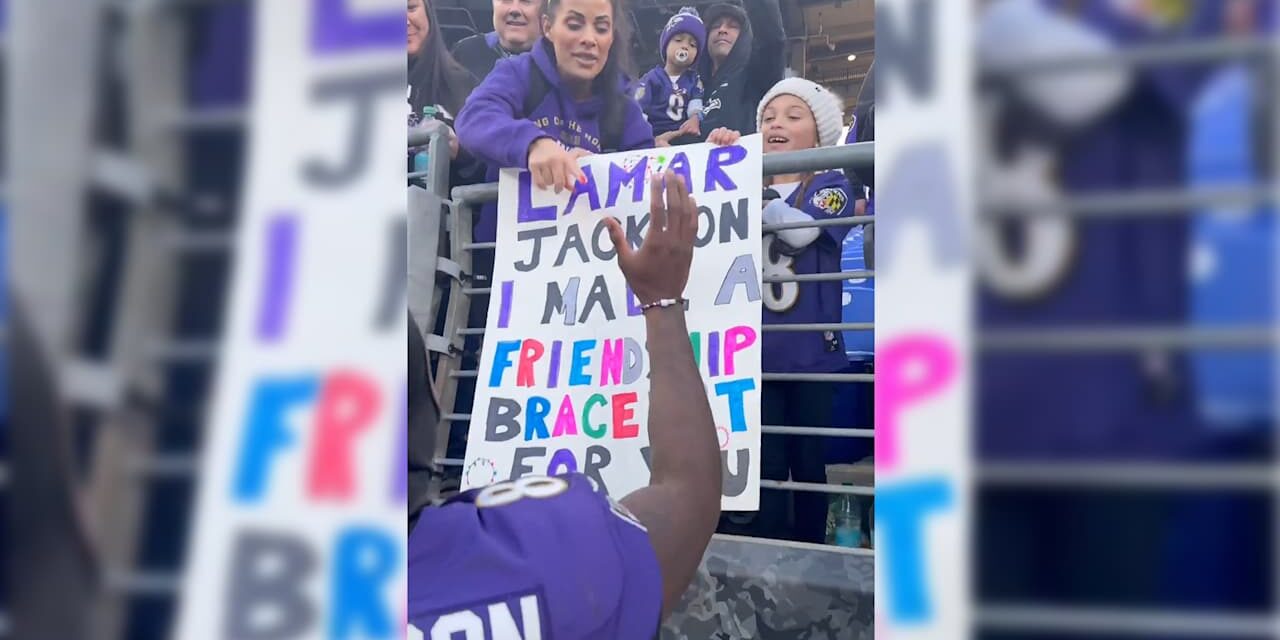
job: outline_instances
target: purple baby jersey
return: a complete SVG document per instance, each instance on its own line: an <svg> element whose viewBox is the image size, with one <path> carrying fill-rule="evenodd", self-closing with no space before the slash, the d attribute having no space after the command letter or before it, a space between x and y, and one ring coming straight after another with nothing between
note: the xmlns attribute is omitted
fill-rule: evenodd
<svg viewBox="0 0 1280 640"><path fill-rule="evenodd" d="M472 93L457 118L455 127L461 146L487 165L486 182L497 182L501 168L527 168L529 146L539 138L550 137L566 148L581 148L593 153L602 153L601 121L605 110L605 100L598 96L579 101L562 88L558 70L544 40L539 39L530 52L498 61L493 70ZM631 100L623 100L622 127L617 140L618 151L652 148L655 144L652 129L645 120L638 104ZM489 203L483 206L473 229L473 239L478 242L493 242L496 238L497 204ZM530 77L540 72L549 86L546 94L530 114L523 113L525 96L530 86ZM619 92L624 89L625 78L619 75Z"/></svg>
<svg viewBox="0 0 1280 640"><path fill-rule="evenodd" d="M664 67L659 66L652 69L642 77L642 81L635 91L634 96L641 107L655 135L677 130L690 116L689 107L693 100L702 100L703 86L697 72L692 69L686 71L679 77L674 85Z"/></svg>
<svg viewBox="0 0 1280 640"><path fill-rule="evenodd" d="M555 476L528 476L459 494L440 507L425 509L408 542L408 619L411 637L462 639L469 640L570 640L598 638L652 640L660 622L662 599L661 575L646 530L622 507L608 498L583 474Z"/></svg>
<svg viewBox="0 0 1280 640"><path fill-rule="evenodd" d="M761 370L772 373L833 372L846 368L848 362L841 332L766 332L763 337ZM836 323L841 321L843 294L841 281L814 282L766 283L763 298L763 324ZM841 246L850 226L821 226L819 238L795 255L787 255L773 233L764 234L764 275L833 273L841 271ZM807 187L803 185L787 198L788 204L817 220L853 216L854 198L848 181L838 170L815 174Z"/></svg>

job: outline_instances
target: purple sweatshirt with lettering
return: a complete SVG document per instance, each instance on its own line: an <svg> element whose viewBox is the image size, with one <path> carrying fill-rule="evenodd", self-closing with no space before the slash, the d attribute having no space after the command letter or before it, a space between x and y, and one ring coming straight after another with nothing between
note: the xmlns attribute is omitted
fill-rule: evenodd
<svg viewBox="0 0 1280 640"><path fill-rule="evenodd" d="M662 583L658 563L645 529L626 510L599 491L585 475L574 474L559 476L528 476L459 494L440 507L425 509L408 542L408 623L426 638L510 638L651 640L659 627L662 601Z"/></svg>
<svg viewBox="0 0 1280 640"><path fill-rule="evenodd" d="M456 129L461 146L487 165L486 181L496 181L501 168L527 168L527 158L530 145L539 138L548 137L558 141L567 148L581 148L594 153L652 148L654 144L653 131L636 102L625 97L626 79L620 76L616 90L623 95L622 129L615 137L618 149L604 149L601 128L606 102L602 96L595 95L583 101L577 101L563 89L549 42L541 38L530 52L499 61L487 78L471 94L456 120ZM473 232L474 242L493 242L496 237L496 203L489 203L479 212ZM547 89L544 97L530 113L524 113L524 103L534 73L540 73L546 81Z"/></svg>
<svg viewBox="0 0 1280 640"><path fill-rule="evenodd" d="M842 334L838 332L773 332L765 332L762 343L762 371L774 373L826 373L840 371L848 365ZM843 292L841 281L766 283L763 299L763 324L836 323L841 321ZM785 246L771 233L765 235L764 273L777 275L831 273L841 271L841 246L851 226L822 226L819 238L799 251L789 254ZM854 215L854 197L847 179L839 170L817 173L807 186L803 185L787 198L787 204L817 220Z"/></svg>

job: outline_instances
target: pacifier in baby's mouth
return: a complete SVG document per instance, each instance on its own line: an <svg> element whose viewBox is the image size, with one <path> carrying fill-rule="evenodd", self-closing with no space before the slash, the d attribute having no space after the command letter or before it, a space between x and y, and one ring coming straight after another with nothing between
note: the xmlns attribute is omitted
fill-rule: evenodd
<svg viewBox="0 0 1280 640"><path fill-rule="evenodd" d="M688 61L689 55L687 51L682 49L678 51L675 57L677 62L681 62L682 63Z"/></svg>

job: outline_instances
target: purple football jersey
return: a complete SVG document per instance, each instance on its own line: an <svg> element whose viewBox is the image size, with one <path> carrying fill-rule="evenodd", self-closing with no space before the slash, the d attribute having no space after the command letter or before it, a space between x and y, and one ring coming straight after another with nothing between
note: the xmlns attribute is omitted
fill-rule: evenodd
<svg viewBox="0 0 1280 640"><path fill-rule="evenodd" d="M652 640L660 623L662 592L660 571L645 529L622 507L608 498L585 475L574 474L558 476L528 476L459 494L438 508L427 508L408 539L408 616L411 637L500 640L536 638L562 640L606 638Z"/></svg>
<svg viewBox="0 0 1280 640"><path fill-rule="evenodd" d="M700 101L703 93L703 85L697 72L692 69L686 71L673 84L664 67L658 65L643 76L641 83L634 93L634 97L641 107L655 135L677 130L690 116L690 106L696 101Z"/></svg>
<svg viewBox="0 0 1280 640"><path fill-rule="evenodd" d="M789 373L841 371L848 364L841 332L765 332L762 347L762 370L768 372ZM832 323L841 322L843 295L841 281L773 283L764 285L763 324ZM830 273L841 271L841 245L850 228L846 226L822 226L818 239L794 255L788 255L772 233L764 236L764 273L776 275ZM815 174L809 185L800 187L787 198L788 204L817 220L853 216L854 199L848 179L837 170Z"/></svg>

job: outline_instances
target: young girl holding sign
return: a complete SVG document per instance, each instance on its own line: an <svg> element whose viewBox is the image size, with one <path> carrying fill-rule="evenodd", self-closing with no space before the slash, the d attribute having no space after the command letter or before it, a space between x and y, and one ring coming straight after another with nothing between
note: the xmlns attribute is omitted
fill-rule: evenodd
<svg viewBox="0 0 1280 640"><path fill-rule="evenodd" d="M764 154L837 145L842 131L842 101L825 87L799 77L782 79L768 91L758 107L758 131L762 134ZM839 170L765 177L764 224L820 220L853 215L855 198L847 178ZM849 225L788 229L765 234L764 275L818 274L840 271L841 247ZM840 331L765 332L762 345L762 370L767 373L835 373L849 366ZM842 288L840 281L770 283L763 289L763 324L836 323L841 320ZM786 535L787 507L785 492L762 490L759 514L744 530L731 519L722 529L776 538L785 537L817 543L824 542L827 506L825 493L795 492L795 528L792 535ZM762 389L761 420L768 425L829 426L836 387L832 382L765 382ZM762 479L826 482L823 440L815 437L766 434L762 441Z"/></svg>

